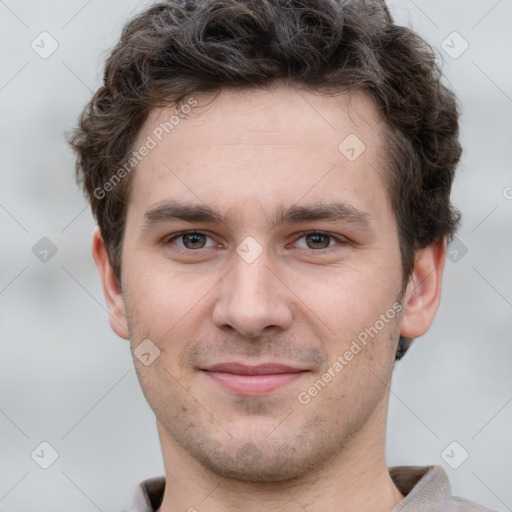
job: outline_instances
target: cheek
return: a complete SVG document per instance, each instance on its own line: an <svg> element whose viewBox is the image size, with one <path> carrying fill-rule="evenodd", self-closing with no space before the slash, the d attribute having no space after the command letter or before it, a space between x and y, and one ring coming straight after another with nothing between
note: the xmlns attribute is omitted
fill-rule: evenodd
<svg viewBox="0 0 512 512"><path fill-rule="evenodd" d="M136 325L145 324L153 330L170 329L182 318L186 317L200 302L202 298L215 284L215 279L203 275L188 273L174 267L167 261L159 261L154 258L142 258L138 261L133 261L129 278L126 283L127 290L132 308L133 318Z"/></svg>
<svg viewBox="0 0 512 512"><path fill-rule="evenodd" d="M363 330L371 326L394 305L400 282L400 277L396 269L389 269L380 268L378 261L364 263L353 263L346 265L342 268L323 269L305 274L296 273L287 277L288 281L293 284L292 289L299 300L298 306L304 315L326 332L318 333L320 339L326 337L331 338L335 336L340 343L345 343L355 337ZM396 273L396 280L388 279ZM386 280L381 276L387 276Z"/></svg>
<svg viewBox="0 0 512 512"><path fill-rule="evenodd" d="M208 293L215 293L215 283L219 282L213 275L200 277L177 272L170 268L168 263L140 263L125 284L125 301L129 319L132 348L136 349L139 343L148 338L160 349L160 355L151 366L155 375L147 378L164 379L171 377L166 372L176 375L181 375L180 358L185 348L200 337L200 329L204 328L211 306L211 297Z"/></svg>

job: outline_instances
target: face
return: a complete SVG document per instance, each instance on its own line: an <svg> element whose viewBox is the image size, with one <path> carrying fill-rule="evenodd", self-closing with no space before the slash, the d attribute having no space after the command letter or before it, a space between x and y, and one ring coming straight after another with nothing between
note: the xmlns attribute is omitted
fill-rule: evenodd
<svg viewBox="0 0 512 512"><path fill-rule="evenodd" d="M155 413L163 444L220 475L251 481L278 481L295 477L320 466L370 428L384 428L388 388L404 311L399 303L402 280L398 235L389 194L385 186L382 126L372 100L361 92L329 97L282 88L271 91L224 91L214 100L198 97L192 112L159 141L153 131L175 112L174 108L154 110L139 135L139 146L151 137L157 142L134 171L122 252L122 295L118 302L121 312L112 327L122 336L130 338L134 353L143 341L145 363L133 357L144 394Z"/></svg>

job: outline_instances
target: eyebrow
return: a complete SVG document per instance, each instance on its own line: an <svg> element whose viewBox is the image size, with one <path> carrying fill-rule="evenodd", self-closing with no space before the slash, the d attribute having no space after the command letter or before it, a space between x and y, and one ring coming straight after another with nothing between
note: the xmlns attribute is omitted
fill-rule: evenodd
<svg viewBox="0 0 512 512"><path fill-rule="evenodd" d="M293 205L285 208L281 207L270 217L266 219L268 228L273 228L280 225L296 223L303 223L322 220L327 221L337 221L357 224L364 228L370 228L372 223L369 214L345 202L330 202L301 206ZM144 215L143 229L148 229L156 225L175 221L215 223L229 225L235 223L237 216L226 214L215 208L202 204L193 204L174 201L168 201L157 205L148 209Z"/></svg>

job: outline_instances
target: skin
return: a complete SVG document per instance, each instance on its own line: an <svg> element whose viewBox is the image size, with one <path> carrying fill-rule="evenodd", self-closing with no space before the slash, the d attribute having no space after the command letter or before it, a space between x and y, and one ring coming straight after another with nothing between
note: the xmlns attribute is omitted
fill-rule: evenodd
<svg viewBox="0 0 512 512"><path fill-rule="evenodd" d="M388 190L384 184L382 123L372 99L360 92L328 97L281 86L270 91L223 91L215 98L197 95L199 105L147 154L134 173L123 244L121 286L117 283L99 230L94 233L93 254L100 273L114 332L131 341L132 351L146 338L159 348L161 354L148 366L133 357L143 391L154 412L163 453L167 483L160 512L196 510L203 512L246 511L389 511L404 498L389 476L385 459L385 433L390 384L399 334L416 339L428 330L439 304L446 245L443 240L417 252L415 266L404 297L398 233ZM229 360L251 365L277 361L306 370L294 382L264 395L248 396L223 388L203 368ZM404 308L305 405L298 400L298 394L309 389L349 348L359 333L370 327L398 301ZM341 202L364 214L364 220L348 217L268 224L279 209ZM170 201L210 206L229 218L221 222L168 219L145 223L147 212ZM351 133L363 141L367 149L354 161L349 161L337 147ZM153 110L139 135L139 145L175 108ZM262 253L249 264L236 250L248 236L257 241ZM183 230L198 230L199 237L175 237ZM324 236L310 237L311 232L321 232Z"/></svg>

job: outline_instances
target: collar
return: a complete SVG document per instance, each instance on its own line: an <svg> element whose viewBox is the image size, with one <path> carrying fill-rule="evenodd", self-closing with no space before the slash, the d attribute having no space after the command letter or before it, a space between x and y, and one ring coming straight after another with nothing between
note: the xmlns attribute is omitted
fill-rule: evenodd
<svg viewBox="0 0 512 512"><path fill-rule="evenodd" d="M435 510L445 497L450 495L450 487L447 475L441 466L397 466L389 468L389 473L393 481L405 498L389 512L419 512ZM135 490L132 505L126 512L155 512L162 503L165 487L165 476L144 480Z"/></svg>

